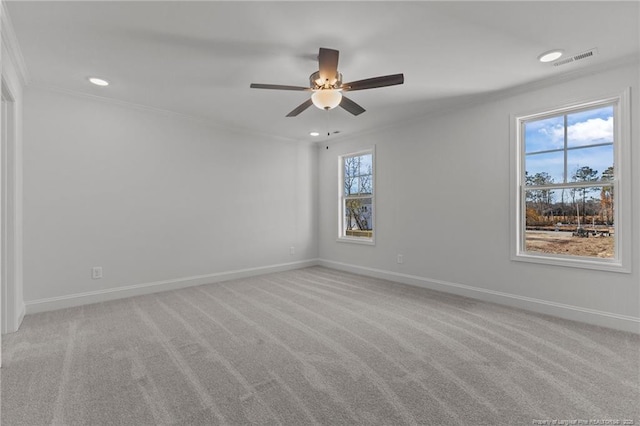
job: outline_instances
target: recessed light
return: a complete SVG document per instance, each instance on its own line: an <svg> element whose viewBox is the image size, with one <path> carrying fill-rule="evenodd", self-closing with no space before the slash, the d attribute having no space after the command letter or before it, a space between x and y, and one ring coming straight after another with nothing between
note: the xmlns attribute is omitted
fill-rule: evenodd
<svg viewBox="0 0 640 426"><path fill-rule="evenodd" d="M545 52L538 56L538 60L541 62L545 63L554 61L562 56L563 52L563 50L559 49L555 49L550 51Z"/></svg>
<svg viewBox="0 0 640 426"><path fill-rule="evenodd" d="M103 79L95 77L91 77L87 79L93 84L99 86L108 86L109 84L109 82Z"/></svg>
<svg viewBox="0 0 640 426"><path fill-rule="evenodd" d="M312 131L314 132L310 132L309 135L315 137L319 136L320 133L318 132Z"/></svg>

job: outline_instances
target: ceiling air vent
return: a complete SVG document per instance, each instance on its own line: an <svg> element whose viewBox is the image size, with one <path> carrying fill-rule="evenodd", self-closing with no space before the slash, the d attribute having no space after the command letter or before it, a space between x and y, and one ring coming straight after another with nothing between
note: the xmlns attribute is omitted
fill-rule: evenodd
<svg viewBox="0 0 640 426"><path fill-rule="evenodd" d="M554 66L559 66L575 62L576 61L590 58L596 55L597 54L597 50L598 49L594 48L589 50L572 56L561 60L559 60L553 63Z"/></svg>

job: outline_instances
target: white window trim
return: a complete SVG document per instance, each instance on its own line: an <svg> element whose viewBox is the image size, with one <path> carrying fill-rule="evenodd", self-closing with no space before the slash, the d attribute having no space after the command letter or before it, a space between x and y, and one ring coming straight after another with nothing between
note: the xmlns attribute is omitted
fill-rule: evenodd
<svg viewBox="0 0 640 426"><path fill-rule="evenodd" d="M376 175L377 173L375 145L372 147L353 152L342 154L338 156L338 168L339 172L338 187L338 236L337 241L341 242L368 245L375 245L375 240L377 232L375 217L376 217L376 212L375 195L377 191ZM373 233L373 238L357 237L345 236L343 211L344 201L344 158L364 154L372 154L372 166L373 170L372 179L372 187L373 189L371 197L366 197L372 199L372 215L371 217Z"/></svg>
<svg viewBox="0 0 640 426"><path fill-rule="evenodd" d="M510 180L510 243L511 259L516 261L626 273L631 273L631 233L632 229L631 204L631 133L630 88L626 88L622 93L611 96L606 96L571 102L560 107L538 108L536 112L511 115L511 130L510 145L511 149ZM522 179L524 164L522 122L536 118L562 114L572 109L594 107L602 104L615 104L614 145L614 162L616 166L616 175L613 183L617 196L615 201L614 218L616 225L616 259L601 259L553 254L540 254L524 251L524 225L523 221L524 201Z"/></svg>

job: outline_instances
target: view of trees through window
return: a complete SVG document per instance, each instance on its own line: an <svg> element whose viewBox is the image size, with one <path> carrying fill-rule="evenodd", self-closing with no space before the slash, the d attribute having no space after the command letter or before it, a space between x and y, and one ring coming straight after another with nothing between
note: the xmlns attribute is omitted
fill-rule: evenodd
<svg viewBox="0 0 640 426"><path fill-rule="evenodd" d="M523 192L525 204L525 232L524 251L601 258L615 258L614 188L616 172L614 162L614 105L606 105L593 108L573 111L563 114L524 122L524 161Z"/></svg>
<svg viewBox="0 0 640 426"><path fill-rule="evenodd" d="M343 215L343 236L354 237L362 237L370 239L373 237L373 222L372 218L373 210L373 157L372 153L367 153L343 157L343 203L342 207Z"/></svg>

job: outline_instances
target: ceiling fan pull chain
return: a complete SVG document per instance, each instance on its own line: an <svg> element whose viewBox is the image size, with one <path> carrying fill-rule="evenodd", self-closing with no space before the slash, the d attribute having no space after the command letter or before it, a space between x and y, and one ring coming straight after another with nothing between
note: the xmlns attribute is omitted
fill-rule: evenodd
<svg viewBox="0 0 640 426"><path fill-rule="evenodd" d="M325 110L326 114L326 124L327 136L327 140L329 139L330 133L330 129L329 112L331 110Z"/></svg>

